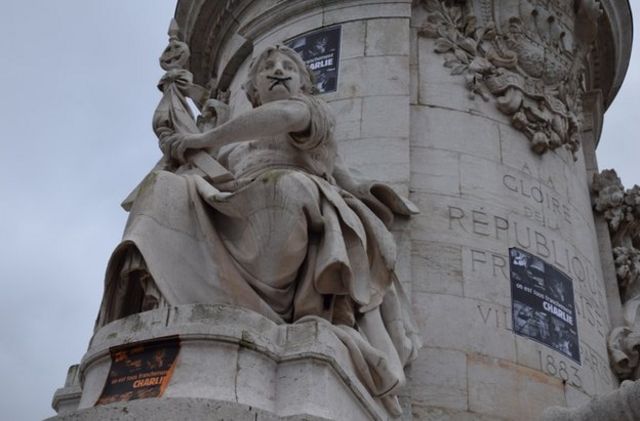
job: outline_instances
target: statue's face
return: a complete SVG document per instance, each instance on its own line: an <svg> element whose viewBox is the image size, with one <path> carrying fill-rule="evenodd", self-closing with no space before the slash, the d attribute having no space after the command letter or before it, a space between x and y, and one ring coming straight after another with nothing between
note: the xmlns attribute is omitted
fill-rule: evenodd
<svg viewBox="0 0 640 421"><path fill-rule="evenodd" d="M287 99L301 92L301 80L298 68L293 60L281 52L275 50L260 62L256 77L255 86L258 92L260 100L263 104L271 101Z"/></svg>

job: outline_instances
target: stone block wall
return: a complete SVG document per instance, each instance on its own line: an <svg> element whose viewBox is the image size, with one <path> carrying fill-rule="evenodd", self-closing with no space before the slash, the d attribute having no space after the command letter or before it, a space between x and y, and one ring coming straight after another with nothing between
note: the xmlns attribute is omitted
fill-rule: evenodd
<svg viewBox="0 0 640 421"><path fill-rule="evenodd" d="M469 413L512 419L534 419L549 405L578 406L593 396L611 390L617 384L609 369L606 340L610 324L584 158L580 150L575 163L569 151L559 149L540 155L533 153L524 134L512 127L511 118L498 110L495 99L470 98L464 79L445 67L443 55L436 53L436 40L419 35L428 17L422 8L414 8L411 24L411 91L411 197L423 212L412 220L413 303L426 345L412 368L413 411L419 420L446 414ZM543 259L568 275L573 281L577 312L581 364L546 346L513 334L508 251L510 247L520 248Z"/></svg>

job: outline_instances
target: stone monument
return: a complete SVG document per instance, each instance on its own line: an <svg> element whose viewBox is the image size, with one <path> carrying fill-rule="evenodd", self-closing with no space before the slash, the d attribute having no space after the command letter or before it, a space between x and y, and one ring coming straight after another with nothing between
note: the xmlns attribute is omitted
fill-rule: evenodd
<svg viewBox="0 0 640 421"><path fill-rule="evenodd" d="M88 351L53 398L58 420L120 419L503 420L632 418L640 386L619 381L638 379L640 332L636 325L638 261L637 187L626 192L613 172L599 173L595 155L604 113L623 81L630 52L631 18L627 2L608 0L303 0L179 0L160 64L166 72L158 84L163 95L152 119L162 158L122 204L130 214L123 238L108 262L103 300Z"/></svg>

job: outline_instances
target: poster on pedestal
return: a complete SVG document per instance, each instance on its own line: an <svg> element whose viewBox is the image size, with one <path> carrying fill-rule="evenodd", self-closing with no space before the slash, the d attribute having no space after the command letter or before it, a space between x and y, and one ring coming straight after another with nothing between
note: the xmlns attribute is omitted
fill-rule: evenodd
<svg viewBox="0 0 640 421"><path fill-rule="evenodd" d="M172 375L176 360L180 347L180 342L178 336L171 336L150 341L131 344L110 348L111 366L107 379L101 395L95 405L107 404L120 401L127 401L144 398L160 397L166 388Z"/></svg>
<svg viewBox="0 0 640 421"><path fill-rule="evenodd" d="M517 248L511 248L509 251L512 304L513 329L516 334L526 337L543 344L580 363L579 343L576 320L576 311L572 280L568 276L538 257Z"/></svg>

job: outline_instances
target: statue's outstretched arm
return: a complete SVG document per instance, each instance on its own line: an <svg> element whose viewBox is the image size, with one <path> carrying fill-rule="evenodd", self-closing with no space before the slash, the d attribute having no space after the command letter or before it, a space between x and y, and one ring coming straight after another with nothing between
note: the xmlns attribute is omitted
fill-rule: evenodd
<svg viewBox="0 0 640 421"><path fill-rule="evenodd" d="M184 163L184 155L187 149L209 149L215 151L224 146L231 143L288 133L302 132L309 127L311 116L309 108L304 102L293 100L279 100L264 104L236 117L217 127L204 133L190 134L173 134L160 140L161 148L166 155Z"/></svg>

